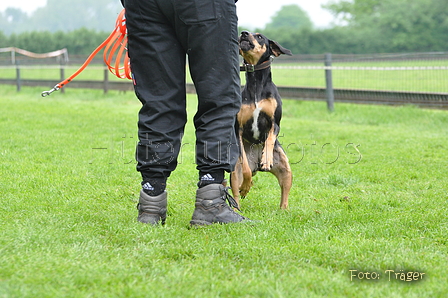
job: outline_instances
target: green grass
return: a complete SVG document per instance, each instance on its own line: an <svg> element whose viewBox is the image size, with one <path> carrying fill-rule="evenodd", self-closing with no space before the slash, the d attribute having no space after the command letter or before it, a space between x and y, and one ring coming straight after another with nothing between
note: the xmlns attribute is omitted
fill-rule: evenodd
<svg viewBox="0 0 448 298"><path fill-rule="evenodd" d="M13 86L1 86L0 105L0 166L2 203L0 209L0 297L445 297L447 290L447 197L448 111L418 109L412 106L395 107L336 104L336 113L328 114L324 103L285 100L281 140L291 161L294 178L289 211L278 211L279 191L275 178L267 173L256 174L254 187L242 203L244 215L260 222L253 224L217 225L196 229L187 229L194 207L196 173L193 153L194 135L190 119L185 135L181 162L169 181L169 215L165 227L152 227L135 222L140 179L133 160L139 104L132 93L111 93L104 95L99 91L70 90L44 98L40 97L41 88L25 88L18 94ZM423 281L405 282L387 277L386 270L398 272L416 271L425 273ZM379 281L350 279L350 270L380 273ZM190 94L188 103L189 119L194 116L195 97Z"/></svg>
<svg viewBox="0 0 448 298"><path fill-rule="evenodd" d="M445 83L448 79L448 70L439 70L435 69L433 70L333 70L332 75L334 88L345 89L355 89L378 90L393 91L432 92L448 93L448 84ZM321 69L276 69L275 66L324 66L318 63L282 64L274 61L273 75L278 86L325 87L325 71ZM407 60L403 61L397 61L365 62L360 61L350 62L335 62L332 66L355 67L421 67L448 66L448 61L444 60Z"/></svg>

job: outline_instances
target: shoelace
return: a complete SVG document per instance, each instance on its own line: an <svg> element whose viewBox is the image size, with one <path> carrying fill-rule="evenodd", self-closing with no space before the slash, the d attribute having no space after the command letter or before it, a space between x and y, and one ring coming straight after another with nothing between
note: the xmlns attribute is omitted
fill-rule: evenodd
<svg viewBox="0 0 448 298"><path fill-rule="evenodd" d="M225 199L226 200L227 200L230 206L240 211L241 211L238 206L237 202L235 200L229 193L230 187L224 187Z"/></svg>

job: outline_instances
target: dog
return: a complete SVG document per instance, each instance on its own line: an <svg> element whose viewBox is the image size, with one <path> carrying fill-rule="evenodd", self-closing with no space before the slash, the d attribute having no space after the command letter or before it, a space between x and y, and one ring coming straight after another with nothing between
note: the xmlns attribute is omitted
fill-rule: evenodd
<svg viewBox="0 0 448 298"><path fill-rule="evenodd" d="M246 72L246 84L242 92L242 105L237 117L236 129L239 133L240 153L239 159L230 177L232 192L239 210L240 206L240 197L244 198L248 193L252 185L252 178L258 171L269 172L275 175L278 180L281 190L281 196L280 209L288 209L288 198L292 183L292 174L288 159L278 139L282 114L282 101L276 86L272 80L270 67L273 56L277 57L283 54L292 55L291 51L283 47L278 43L269 39L262 34L243 31L238 39L241 56L244 60L240 70Z"/></svg>

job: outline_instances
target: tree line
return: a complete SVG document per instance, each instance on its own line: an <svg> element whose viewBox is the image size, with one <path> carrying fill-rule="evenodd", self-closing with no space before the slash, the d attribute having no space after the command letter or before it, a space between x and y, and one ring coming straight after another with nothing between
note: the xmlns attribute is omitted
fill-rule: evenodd
<svg viewBox="0 0 448 298"><path fill-rule="evenodd" d="M260 28L259 31L269 37L274 36L276 40L296 54L321 54L327 52L339 54L397 53L402 52L440 52L448 51L448 6L445 0L339 0L323 6L336 17L338 23L327 29L314 29L311 22L305 12L295 5L284 6L264 28Z"/></svg>
<svg viewBox="0 0 448 298"><path fill-rule="evenodd" d="M262 33L280 43L295 54L321 54L327 52L338 54L349 54L448 51L448 7L445 0L341 0L332 2L324 7L335 15L337 22L330 27L323 29L315 28L307 13L296 5L283 6L264 28L239 28L240 31L248 29ZM39 9L29 16L19 10L8 8L1 16L0 47L17 47L39 53L52 51L66 47L71 55L85 55L91 53L112 31L116 16L116 11L120 11L121 5L118 0L79 0L74 2L70 0L48 0L47 6ZM10 33L11 26L26 26L30 29L20 33ZM88 24L94 27L81 26ZM59 31L51 30L58 27Z"/></svg>
<svg viewBox="0 0 448 298"><path fill-rule="evenodd" d="M36 53L44 53L66 48L67 48L69 55L88 55L100 45L108 36L111 32L101 32L91 29L82 28L67 32L59 31L55 32L43 31L33 31L7 36L0 31L0 48L7 47L15 47Z"/></svg>

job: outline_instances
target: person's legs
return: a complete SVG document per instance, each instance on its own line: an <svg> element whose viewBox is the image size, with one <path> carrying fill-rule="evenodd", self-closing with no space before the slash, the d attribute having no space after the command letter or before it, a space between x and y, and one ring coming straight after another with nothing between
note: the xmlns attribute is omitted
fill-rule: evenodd
<svg viewBox="0 0 448 298"><path fill-rule="evenodd" d="M138 128L139 142L136 149L137 169L142 175L142 189L139 206L139 221L145 222L156 223L160 220L164 221L166 210L166 195L165 188L167 179L176 166L186 119L185 70L185 52L176 37L175 31L159 8L155 0L142 1L138 0L125 0L126 14L126 23L128 31L128 48L136 95L142 103L142 107L139 113Z"/></svg>
<svg viewBox="0 0 448 298"><path fill-rule="evenodd" d="M190 72L198 94L198 109L194 119L194 123L196 130L196 161L199 172L200 182L199 186L204 186L211 183L221 183L224 178L224 172L232 172L239 154L237 139L235 131L235 120L241 104L239 65L239 55L236 8L233 0L197 0L193 1L186 1L179 5L187 7L178 7L180 18L185 25L188 38L187 45ZM191 5L198 5L197 9L193 9Z"/></svg>
<svg viewBox="0 0 448 298"><path fill-rule="evenodd" d="M137 147L137 169L141 172L143 180L139 206L139 221L155 224L166 219L166 200L165 183L171 172L176 168L181 139L186 120L185 101L185 52L189 57L191 74L198 94L198 110L194 119L197 141L197 167L201 177L206 177L198 185L196 196L196 207L191 224L202 224L238 222L247 219L235 212L225 201L233 201L225 187L220 184L224 177L224 171L229 172L233 170L238 157L238 149L235 130L235 118L241 104L238 60L237 25L236 9L233 0L187 0L183 1L171 0L125 0L131 67L135 82L135 91L143 106L139 114L139 143Z"/></svg>

